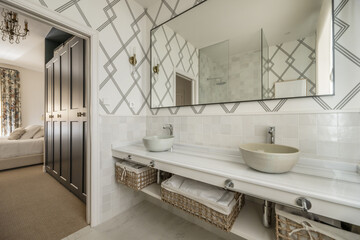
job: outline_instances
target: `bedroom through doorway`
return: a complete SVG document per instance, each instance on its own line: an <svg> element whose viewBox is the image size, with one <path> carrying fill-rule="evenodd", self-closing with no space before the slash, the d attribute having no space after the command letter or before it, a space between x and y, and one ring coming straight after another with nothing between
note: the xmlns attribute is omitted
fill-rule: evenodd
<svg viewBox="0 0 360 240"><path fill-rule="evenodd" d="M0 239L61 239L88 225L89 221L87 217L88 185L88 120L89 116L87 94L88 88L87 65L89 61L88 46L88 39L37 17L32 16L20 10L12 8L0 2L1 21L10 26L16 20L20 35L29 30L25 38L20 38L2 35L0 42L0 114L1 124L0 134Z"/></svg>

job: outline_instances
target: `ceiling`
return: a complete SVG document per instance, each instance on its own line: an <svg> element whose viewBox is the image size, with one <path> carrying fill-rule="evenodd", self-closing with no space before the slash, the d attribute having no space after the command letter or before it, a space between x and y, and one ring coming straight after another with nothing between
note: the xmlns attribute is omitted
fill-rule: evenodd
<svg viewBox="0 0 360 240"><path fill-rule="evenodd" d="M259 50L261 45L261 29L263 29L269 46L298 39L302 37L306 37L314 34L316 30L319 14L323 0L237 0L208 0L184 14L176 18L165 24L199 49L208 46L227 40L229 40L229 44L230 52L235 53L253 50Z"/></svg>
<svg viewBox="0 0 360 240"><path fill-rule="evenodd" d="M151 6L160 1L162 0L135 0L138 4L147 9Z"/></svg>
<svg viewBox="0 0 360 240"><path fill-rule="evenodd" d="M30 35L24 40L20 39L20 44L10 44L8 40L4 41L0 39L0 63L12 65L29 69L42 72L44 71L44 53L45 49L44 40L51 28L51 26L38 21L28 17L25 17L29 24ZM25 18L19 14L19 22L22 28L23 28ZM0 6L0 13L3 9Z"/></svg>

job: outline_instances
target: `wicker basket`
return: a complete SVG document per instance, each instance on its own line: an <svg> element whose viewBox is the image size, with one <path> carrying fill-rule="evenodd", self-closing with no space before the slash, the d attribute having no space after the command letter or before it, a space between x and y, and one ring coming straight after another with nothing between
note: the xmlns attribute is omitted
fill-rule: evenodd
<svg viewBox="0 0 360 240"><path fill-rule="evenodd" d="M161 199L166 202L191 214L226 231L230 231L232 226L234 223L241 209L244 204L244 198L243 194L236 194L235 198L237 199L237 203L228 216L224 214L216 211L192 199L186 197L180 194L170 191L169 191L162 187L161 190Z"/></svg>
<svg viewBox="0 0 360 240"><path fill-rule="evenodd" d="M322 223L316 222L300 216L301 212L300 210L288 208L277 204L275 209L276 215L276 234L277 240L340 240L351 240L360 239L360 235L342 230Z"/></svg>
<svg viewBox="0 0 360 240"><path fill-rule="evenodd" d="M135 190L140 190L151 184L155 183L157 180L157 170L149 167L138 165L140 164L132 164L133 166L126 161L120 161L122 162L117 162L115 166L115 176L118 183L121 183Z"/></svg>

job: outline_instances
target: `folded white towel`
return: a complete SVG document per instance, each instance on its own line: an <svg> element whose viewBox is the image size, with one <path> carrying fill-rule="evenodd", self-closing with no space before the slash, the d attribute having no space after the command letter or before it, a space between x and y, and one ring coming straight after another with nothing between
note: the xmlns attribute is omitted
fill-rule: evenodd
<svg viewBox="0 0 360 240"><path fill-rule="evenodd" d="M175 175L162 183L162 187L169 191L177 193L201 203L210 208L226 215L230 214L232 210L236 203L235 193L227 191L221 188L204 183L197 181L185 178L180 176Z"/></svg>
<svg viewBox="0 0 360 240"><path fill-rule="evenodd" d="M143 172L149 169L149 167L139 164L131 162L124 160L123 161L117 162L116 161L116 166L118 166L128 171L137 173L138 174Z"/></svg>

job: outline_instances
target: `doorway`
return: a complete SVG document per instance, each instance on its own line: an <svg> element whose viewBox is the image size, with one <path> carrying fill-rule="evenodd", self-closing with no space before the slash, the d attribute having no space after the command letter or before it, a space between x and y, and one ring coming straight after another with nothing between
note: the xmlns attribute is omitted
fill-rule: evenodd
<svg viewBox="0 0 360 240"><path fill-rule="evenodd" d="M176 106L182 106L191 105L192 103L192 81L185 77L177 73L176 76Z"/></svg>
<svg viewBox="0 0 360 240"><path fill-rule="evenodd" d="M85 43L84 50L87 56L85 60L85 78L88 84L85 90L84 99L85 97L88 103L86 115L88 122L83 126L86 131L87 139L84 145L86 153L86 168L84 171L86 172L85 187L87 189L86 204L86 221L93 226L99 222L99 215L95 209L100 190L99 190L97 181L92 181L93 184L90 185L90 179L99 175L99 168L93 167L98 165L99 157L98 144L93 139L97 139L98 134L97 129L97 115L98 111L97 100L98 93L96 87L93 88L92 85L97 86L97 66L98 38L98 33L94 30L88 27L81 25L55 13L38 5L25 0L19 0L15 1L9 0L0 0L1 7L13 10L27 17L36 19L36 20L47 23L56 28L69 33L75 36L85 39Z"/></svg>
<svg viewBox="0 0 360 240"><path fill-rule="evenodd" d="M174 78L173 76L174 86L173 91L175 97L174 102L177 106L187 106L191 105L196 104L197 100L197 82L193 76L186 72L178 69L174 69Z"/></svg>

